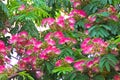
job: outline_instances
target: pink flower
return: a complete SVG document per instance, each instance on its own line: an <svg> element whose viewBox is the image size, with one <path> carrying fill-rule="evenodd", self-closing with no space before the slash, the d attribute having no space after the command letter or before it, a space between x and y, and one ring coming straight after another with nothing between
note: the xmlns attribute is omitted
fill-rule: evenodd
<svg viewBox="0 0 120 80"><path fill-rule="evenodd" d="M64 20L65 20L63 16L60 16L56 21L56 22L60 27L64 27L65 25Z"/></svg>
<svg viewBox="0 0 120 80"><path fill-rule="evenodd" d="M4 72L5 68L5 66L4 65L0 65L0 74Z"/></svg>
<svg viewBox="0 0 120 80"><path fill-rule="evenodd" d="M82 48L82 50L84 54L88 54L91 53L92 50L94 46L92 45L87 45L89 46L84 46L86 47Z"/></svg>
<svg viewBox="0 0 120 80"><path fill-rule="evenodd" d="M89 33L89 31L87 30L85 30L85 34L88 35Z"/></svg>
<svg viewBox="0 0 120 80"><path fill-rule="evenodd" d="M93 25L90 23L86 23L85 26L85 28L89 28Z"/></svg>
<svg viewBox="0 0 120 80"><path fill-rule="evenodd" d="M77 14L83 18L87 16L86 12L83 10L79 10L78 9Z"/></svg>
<svg viewBox="0 0 120 80"><path fill-rule="evenodd" d="M103 44L105 42L100 38L94 38L92 41L95 43L99 44Z"/></svg>
<svg viewBox="0 0 120 80"><path fill-rule="evenodd" d="M114 80L120 80L120 75L115 75L114 78Z"/></svg>
<svg viewBox="0 0 120 80"><path fill-rule="evenodd" d="M9 40L10 45L11 44L15 44L18 40L18 34L14 34L16 35L12 35L12 36Z"/></svg>
<svg viewBox="0 0 120 80"><path fill-rule="evenodd" d="M115 13L117 11L115 7L111 5L110 6L108 9L108 11L111 11L109 12Z"/></svg>
<svg viewBox="0 0 120 80"><path fill-rule="evenodd" d="M0 42L0 52L4 53L6 50L6 48L4 43L1 39Z"/></svg>
<svg viewBox="0 0 120 80"><path fill-rule="evenodd" d="M115 15L111 15L110 18L111 19L115 21L118 21L120 19Z"/></svg>
<svg viewBox="0 0 120 80"><path fill-rule="evenodd" d="M60 54L61 52L61 50L57 48L53 48L53 52L56 54Z"/></svg>
<svg viewBox="0 0 120 80"><path fill-rule="evenodd" d="M47 43L52 46L55 45L56 45L56 43L53 39L49 39L48 41L47 39Z"/></svg>
<svg viewBox="0 0 120 80"><path fill-rule="evenodd" d="M82 48L86 47L88 43L89 43L91 39L90 38L86 38L81 44L81 48Z"/></svg>
<svg viewBox="0 0 120 80"><path fill-rule="evenodd" d="M100 59L99 57L95 57L93 60L93 62L94 64L99 63Z"/></svg>
<svg viewBox="0 0 120 80"><path fill-rule="evenodd" d="M20 32L18 36L22 37L26 37L24 38L28 37L28 33L25 31L21 31L23 32Z"/></svg>
<svg viewBox="0 0 120 80"><path fill-rule="evenodd" d="M92 15L88 16L88 20L91 22L94 22L96 20L96 16L90 16Z"/></svg>
<svg viewBox="0 0 120 80"><path fill-rule="evenodd" d="M44 40L46 41L50 39L52 34L51 32L50 32L46 34Z"/></svg>
<svg viewBox="0 0 120 80"><path fill-rule="evenodd" d="M55 20L54 18L46 18L44 19L43 19L41 23L42 23L42 26L45 26L46 24L50 25L54 24Z"/></svg>
<svg viewBox="0 0 120 80"><path fill-rule="evenodd" d="M48 58L47 54L45 50L43 50L39 55L39 57L40 59L47 60Z"/></svg>
<svg viewBox="0 0 120 80"><path fill-rule="evenodd" d="M90 68L94 65L94 63L91 59L91 61L88 61L86 64L87 67Z"/></svg>
<svg viewBox="0 0 120 80"><path fill-rule="evenodd" d="M36 71L36 77L39 78L43 76L43 72L39 71Z"/></svg>
<svg viewBox="0 0 120 80"><path fill-rule="evenodd" d="M76 0L70 0L70 2L74 2Z"/></svg>
<svg viewBox="0 0 120 80"><path fill-rule="evenodd" d="M41 41L37 41L34 43L34 47L39 48L41 47L42 43Z"/></svg>
<svg viewBox="0 0 120 80"><path fill-rule="evenodd" d="M68 56L66 56L64 60L68 63L72 63L74 60L72 57Z"/></svg>
<svg viewBox="0 0 120 80"><path fill-rule="evenodd" d="M77 62L74 64L74 66L77 70L82 72L84 69L84 67L83 67L85 63L85 60L81 60Z"/></svg>
<svg viewBox="0 0 120 80"><path fill-rule="evenodd" d="M24 10L25 9L25 5L23 4L17 9L20 11Z"/></svg>
<svg viewBox="0 0 120 80"><path fill-rule="evenodd" d="M55 64L56 67L60 67L62 64L62 60L58 60Z"/></svg>
<svg viewBox="0 0 120 80"><path fill-rule="evenodd" d="M63 39L62 37L59 41L59 44L64 44L70 41L70 38L63 37Z"/></svg>
<svg viewBox="0 0 120 80"><path fill-rule="evenodd" d="M68 18L69 23L71 23L75 24L75 22L76 22L74 18L70 17L71 18Z"/></svg>
<svg viewBox="0 0 120 80"><path fill-rule="evenodd" d="M34 51L30 49L26 51L27 56L28 55L31 55L33 52Z"/></svg>
<svg viewBox="0 0 120 80"><path fill-rule="evenodd" d="M80 2L77 1L73 3L73 7L75 8L80 5Z"/></svg>
<svg viewBox="0 0 120 80"><path fill-rule="evenodd" d="M63 38L64 36L63 32L60 31L56 31L54 34L55 37L59 39Z"/></svg>

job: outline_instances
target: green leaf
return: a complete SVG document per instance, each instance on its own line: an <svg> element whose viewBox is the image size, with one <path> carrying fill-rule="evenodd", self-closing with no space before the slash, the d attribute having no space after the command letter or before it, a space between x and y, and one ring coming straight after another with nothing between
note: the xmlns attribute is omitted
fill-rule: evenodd
<svg viewBox="0 0 120 80"><path fill-rule="evenodd" d="M0 74L0 80L7 80L8 78L7 74Z"/></svg>
<svg viewBox="0 0 120 80"><path fill-rule="evenodd" d="M109 15L109 12L103 12L97 15L100 15L98 16L109 17L110 13Z"/></svg>
<svg viewBox="0 0 120 80"><path fill-rule="evenodd" d="M105 66L108 72L109 71L110 73L110 66L108 62L107 63L106 61Z"/></svg>
<svg viewBox="0 0 120 80"><path fill-rule="evenodd" d="M112 4L114 2L112 0L108 0L109 4Z"/></svg>
<svg viewBox="0 0 120 80"><path fill-rule="evenodd" d="M120 42L120 38L119 38L115 40L114 43L116 44Z"/></svg>
<svg viewBox="0 0 120 80"><path fill-rule="evenodd" d="M62 67L57 67L51 71L54 73L61 72L70 72L74 69L71 67L66 67L60 66Z"/></svg>
<svg viewBox="0 0 120 80"><path fill-rule="evenodd" d="M34 80L33 76L32 78L28 73L25 72L27 71L22 71L24 72L19 72L19 75L23 77L23 80Z"/></svg>
<svg viewBox="0 0 120 80"><path fill-rule="evenodd" d="M40 35L34 23L33 22L28 20L29 21L25 21L25 24L22 26L21 31L25 30L26 31L30 34L28 35L31 35L33 37L39 38L39 34Z"/></svg>
<svg viewBox="0 0 120 80"><path fill-rule="evenodd" d="M93 80L105 80L104 76L100 75L97 75L93 77Z"/></svg>

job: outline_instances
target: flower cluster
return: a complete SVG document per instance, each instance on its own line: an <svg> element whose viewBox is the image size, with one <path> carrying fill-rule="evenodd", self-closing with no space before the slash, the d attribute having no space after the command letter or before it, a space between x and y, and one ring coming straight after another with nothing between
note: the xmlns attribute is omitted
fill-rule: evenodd
<svg viewBox="0 0 120 80"><path fill-rule="evenodd" d="M81 44L81 48L83 52L83 54L92 54L94 56L99 56L103 54L104 54L108 53L106 51L106 49L108 46L109 45L108 42L105 41L100 38L96 38L90 39L92 38L86 38Z"/></svg>
<svg viewBox="0 0 120 80"><path fill-rule="evenodd" d="M74 62L74 58L70 57L71 56L67 56L63 59L59 59L61 60L56 61L55 66L58 67L63 66L67 64L70 64Z"/></svg>
<svg viewBox="0 0 120 80"><path fill-rule="evenodd" d="M8 45L8 48L1 39L0 41L0 73L4 73L2 72L5 71L5 67L8 62L9 64L9 60L7 56L7 51L9 53L11 49Z"/></svg>
<svg viewBox="0 0 120 80"><path fill-rule="evenodd" d="M78 71L84 72L86 70L90 70L94 73L95 72L99 72L98 63L99 65L99 57L95 57L94 59L90 60L80 60L75 62L74 65L74 66L77 70Z"/></svg>

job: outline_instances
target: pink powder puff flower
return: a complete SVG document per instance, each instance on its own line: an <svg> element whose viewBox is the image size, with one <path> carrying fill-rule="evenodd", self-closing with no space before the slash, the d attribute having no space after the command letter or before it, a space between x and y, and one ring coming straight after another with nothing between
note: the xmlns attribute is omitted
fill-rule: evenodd
<svg viewBox="0 0 120 80"><path fill-rule="evenodd" d="M55 47L55 49L54 47L52 51L56 54L60 54L61 52L61 50Z"/></svg>
<svg viewBox="0 0 120 80"><path fill-rule="evenodd" d="M110 18L111 19L117 22L118 20L119 22L119 18L117 16L113 15L111 15Z"/></svg>
<svg viewBox="0 0 120 80"><path fill-rule="evenodd" d="M69 38L63 37L65 38L61 38L59 41L59 44L64 44L70 41L70 38Z"/></svg>
<svg viewBox="0 0 120 80"><path fill-rule="evenodd" d="M94 22L96 20L96 16L90 16L92 15L88 16L88 20L91 22Z"/></svg>
<svg viewBox="0 0 120 80"><path fill-rule="evenodd" d="M56 22L60 27L64 27L65 25L64 20L65 20L63 16L61 16L57 18Z"/></svg>
<svg viewBox="0 0 120 80"><path fill-rule="evenodd" d="M31 55L33 52L34 51L30 49L26 51L27 56L28 55Z"/></svg>
<svg viewBox="0 0 120 80"><path fill-rule="evenodd" d="M120 75L115 75L114 78L114 80L120 80Z"/></svg>
<svg viewBox="0 0 120 80"><path fill-rule="evenodd" d="M73 3L73 7L75 8L80 5L80 2L77 1Z"/></svg>
<svg viewBox="0 0 120 80"><path fill-rule="evenodd" d="M18 34L14 34L16 35L12 35L12 36L9 40L10 45L11 44L15 44L18 40Z"/></svg>
<svg viewBox="0 0 120 80"><path fill-rule="evenodd" d="M94 64L95 63L91 60L92 61L88 61L86 64L87 69L88 68L91 68Z"/></svg>
<svg viewBox="0 0 120 80"><path fill-rule="evenodd" d="M49 39L48 41L47 39L47 43L52 46L55 45L56 45L56 43L53 39Z"/></svg>
<svg viewBox="0 0 120 80"><path fill-rule="evenodd" d="M55 37L59 39L63 38L64 36L63 32L60 31L56 31L54 34Z"/></svg>
<svg viewBox="0 0 120 80"><path fill-rule="evenodd" d="M71 23L75 24L75 22L76 22L74 18L70 17L69 19L68 17L68 21Z"/></svg>
<svg viewBox="0 0 120 80"><path fill-rule="evenodd" d="M50 32L46 34L44 40L46 41L50 39L52 34L51 32Z"/></svg>
<svg viewBox="0 0 120 80"><path fill-rule="evenodd" d="M6 48L4 43L1 39L0 41L0 52L3 52L3 54L6 50Z"/></svg>
<svg viewBox="0 0 120 80"><path fill-rule="evenodd" d="M34 47L39 48L41 47L42 43L41 41L37 41L34 43Z"/></svg>
<svg viewBox="0 0 120 80"><path fill-rule="evenodd" d="M55 64L56 67L58 67L62 66L62 60L58 60Z"/></svg>
<svg viewBox="0 0 120 80"><path fill-rule="evenodd" d="M55 20L54 18L46 18L44 19L43 19L41 23L42 23L42 26L45 26L46 24L50 25L54 24Z"/></svg>
<svg viewBox="0 0 120 80"><path fill-rule="evenodd" d="M26 38L27 36L28 38L28 33L25 31L21 31L23 32L20 32L18 36L20 36L21 38L21 36Z"/></svg>
<svg viewBox="0 0 120 80"><path fill-rule="evenodd" d="M85 60L81 60L77 62L75 62L74 67L79 71L83 71L84 69L84 67L83 67L85 63Z"/></svg>
<svg viewBox="0 0 120 80"><path fill-rule="evenodd" d="M89 33L89 31L87 30L85 30L85 34L88 35Z"/></svg>
<svg viewBox="0 0 120 80"><path fill-rule="evenodd" d="M23 3L18 9L19 11L23 11L25 9L25 5Z"/></svg>
<svg viewBox="0 0 120 80"><path fill-rule="evenodd" d="M93 41L93 43L102 44L105 42L100 38L95 38L91 41Z"/></svg>
<svg viewBox="0 0 120 80"><path fill-rule="evenodd" d="M85 25L85 29L86 27L87 29L91 27L93 25L90 23L86 23Z"/></svg>
<svg viewBox="0 0 120 80"><path fill-rule="evenodd" d="M64 60L68 63L71 63L69 64L73 63L74 59L72 57L68 56L66 56Z"/></svg>
<svg viewBox="0 0 120 80"><path fill-rule="evenodd" d="M39 78L43 76L43 72L41 71L36 71L36 77Z"/></svg>
<svg viewBox="0 0 120 80"><path fill-rule="evenodd" d="M4 72L5 68L5 66L4 65L0 65L0 74Z"/></svg>

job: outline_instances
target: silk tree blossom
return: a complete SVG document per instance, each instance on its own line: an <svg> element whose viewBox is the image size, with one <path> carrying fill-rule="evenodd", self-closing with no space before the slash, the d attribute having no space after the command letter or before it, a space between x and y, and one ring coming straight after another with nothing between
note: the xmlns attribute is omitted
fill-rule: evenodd
<svg viewBox="0 0 120 80"><path fill-rule="evenodd" d="M109 45L108 42L105 41L100 38L96 38L90 39L91 38L86 38L81 44L81 49L82 47L83 54L93 54L95 56L99 56L103 54L106 54L106 49L108 46Z"/></svg>
<svg viewBox="0 0 120 80"><path fill-rule="evenodd" d="M109 18L117 22L118 20L119 22L119 18L115 15L111 15Z"/></svg>
<svg viewBox="0 0 120 80"><path fill-rule="evenodd" d="M59 40L59 44L64 44L72 40L69 39L71 38L64 37Z"/></svg>
<svg viewBox="0 0 120 80"><path fill-rule="evenodd" d="M94 16L90 15L89 17L88 15L88 19L91 23L92 22L96 21L96 16Z"/></svg>
<svg viewBox="0 0 120 80"><path fill-rule="evenodd" d="M62 39L64 36L63 32L59 31L55 31L57 32L54 32L54 37L59 38L57 39Z"/></svg>
<svg viewBox="0 0 120 80"><path fill-rule="evenodd" d="M55 64L56 67L58 67L62 66L62 62L64 62L62 60L58 60Z"/></svg>
<svg viewBox="0 0 120 80"><path fill-rule="evenodd" d="M108 9L109 12L114 13L117 11L115 7L111 5L110 6Z"/></svg>
<svg viewBox="0 0 120 80"><path fill-rule="evenodd" d="M46 34L44 38L45 41L49 40L50 39L51 39L53 33L50 32Z"/></svg>
<svg viewBox="0 0 120 80"><path fill-rule="evenodd" d="M68 56L66 56L64 60L68 63L70 63L70 64L74 62L74 59L72 57Z"/></svg>
<svg viewBox="0 0 120 80"><path fill-rule="evenodd" d="M9 40L10 45L11 44L15 44L18 40L18 34L14 34L16 35L12 35L10 39Z"/></svg>
<svg viewBox="0 0 120 80"><path fill-rule="evenodd" d="M43 19L41 23L42 23L42 26L44 26L48 24L49 26L53 24L54 24L55 20L54 18L47 18Z"/></svg>
<svg viewBox="0 0 120 80"><path fill-rule="evenodd" d="M86 64L87 68L93 68L91 67L95 64L94 63L91 59L91 61L88 61Z"/></svg>
<svg viewBox="0 0 120 80"><path fill-rule="evenodd" d="M53 39L52 39L50 39L46 41L47 43L48 44L52 46L57 44L56 43Z"/></svg>
<svg viewBox="0 0 120 80"><path fill-rule="evenodd" d="M114 75L114 80L120 80L120 75L119 74L115 74L117 75Z"/></svg>
<svg viewBox="0 0 120 80"><path fill-rule="evenodd" d="M28 37L28 33L25 31L21 31L23 32L20 32L18 36L21 37Z"/></svg>
<svg viewBox="0 0 120 80"><path fill-rule="evenodd" d="M4 42L1 40L0 41L0 53L5 53L6 49Z"/></svg>
<svg viewBox="0 0 120 80"><path fill-rule="evenodd" d="M56 22L58 26L63 27L65 26L65 21L64 23L65 19L63 16L61 16L57 18Z"/></svg>
<svg viewBox="0 0 120 80"><path fill-rule="evenodd" d="M81 3L79 1L75 1L74 3L73 1L73 6L74 8L78 7Z"/></svg>
<svg viewBox="0 0 120 80"><path fill-rule="evenodd" d="M85 29L86 27L87 29L93 26L92 25L91 23L86 23L85 25Z"/></svg>
<svg viewBox="0 0 120 80"><path fill-rule="evenodd" d="M83 18L87 16L86 12L84 10L80 10L74 9L70 12L69 16L74 17L72 16L78 15Z"/></svg>
<svg viewBox="0 0 120 80"><path fill-rule="evenodd" d="M27 55L31 55L33 52L34 51L30 49L29 48L26 52Z"/></svg>
<svg viewBox="0 0 120 80"><path fill-rule="evenodd" d="M18 8L19 11L23 11L25 9L25 5L23 4L19 6L21 7Z"/></svg>
<svg viewBox="0 0 120 80"><path fill-rule="evenodd" d="M4 65L0 65L0 74L4 72L5 68L5 66Z"/></svg>
<svg viewBox="0 0 120 80"><path fill-rule="evenodd" d="M39 54L39 57L40 59L46 60L53 56L52 55L54 56L54 55L59 55L61 52L60 49L55 46L48 46L47 48L44 49L44 50L42 50L42 52ZM52 55L48 55L52 53Z"/></svg>
<svg viewBox="0 0 120 80"><path fill-rule="evenodd" d="M79 71L83 72L85 63L85 60L81 60L76 62L75 61L74 67Z"/></svg>
<svg viewBox="0 0 120 80"><path fill-rule="evenodd" d="M19 68L22 69L35 69L36 67L36 57L32 56L28 56L23 58L19 61L18 62Z"/></svg>

